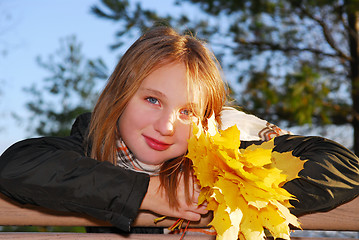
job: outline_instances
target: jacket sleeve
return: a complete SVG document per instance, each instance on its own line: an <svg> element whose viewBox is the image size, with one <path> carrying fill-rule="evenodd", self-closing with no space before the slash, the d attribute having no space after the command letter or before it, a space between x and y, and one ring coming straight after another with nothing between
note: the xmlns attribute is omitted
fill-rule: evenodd
<svg viewBox="0 0 359 240"><path fill-rule="evenodd" d="M20 202L38 205L57 210L85 213L92 216L109 222L124 231L129 231L131 224L137 215L138 210L147 190L149 179L149 175L126 170L106 162L100 162L85 156L80 131L70 137L48 137L24 140L15 144L5 151L0 158L0 192Z"/></svg>
<svg viewBox="0 0 359 240"><path fill-rule="evenodd" d="M275 147L274 151L283 152L293 151L293 155L303 160L307 160L304 165L304 169L299 172L299 177L288 182L283 186L286 190L295 196L297 200L292 200L291 204L295 207L290 210L294 215L299 216L320 211L328 211L338 206L355 198L359 193L359 160L357 156L341 145L333 141L319 137L309 137L285 135L274 138ZM245 148L253 143L258 144L262 141L246 142L242 141L241 148Z"/></svg>

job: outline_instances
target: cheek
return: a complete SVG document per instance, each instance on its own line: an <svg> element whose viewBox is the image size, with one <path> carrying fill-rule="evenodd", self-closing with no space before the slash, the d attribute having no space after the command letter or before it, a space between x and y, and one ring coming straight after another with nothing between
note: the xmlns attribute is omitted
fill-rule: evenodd
<svg viewBox="0 0 359 240"><path fill-rule="evenodd" d="M191 130L190 125L183 125L177 129L176 130L177 138L181 144L186 146L187 147L189 136L190 138L190 132Z"/></svg>
<svg viewBox="0 0 359 240"><path fill-rule="evenodd" d="M121 127L126 128L140 128L144 125L145 125L148 118L142 116L146 116L146 114L143 110L143 108L140 102L137 98L132 98L129 102L123 113L120 118L120 130L121 132Z"/></svg>
<svg viewBox="0 0 359 240"><path fill-rule="evenodd" d="M125 109L121 116L118 125L119 123L119 129L121 137L125 140L127 140L133 135L137 128L139 128L141 124L141 120L136 113L135 108L134 109L130 103Z"/></svg>
<svg viewBox="0 0 359 240"><path fill-rule="evenodd" d="M184 127L183 127L176 132L177 134L178 132L177 140L178 138L178 147L176 151L176 154L179 156L185 154L188 150L188 140L190 136L190 127L188 126Z"/></svg>

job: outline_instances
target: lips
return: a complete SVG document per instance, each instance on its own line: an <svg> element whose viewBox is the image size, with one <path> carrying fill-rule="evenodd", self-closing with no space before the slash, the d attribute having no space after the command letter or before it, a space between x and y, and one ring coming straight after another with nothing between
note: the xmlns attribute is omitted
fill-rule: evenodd
<svg viewBox="0 0 359 240"><path fill-rule="evenodd" d="M146 142L149 147L157 151L163 151L168 149L171 145L172 144L167 144L160 141L158 141L152 138L145 136L144 137Z"/></svg>

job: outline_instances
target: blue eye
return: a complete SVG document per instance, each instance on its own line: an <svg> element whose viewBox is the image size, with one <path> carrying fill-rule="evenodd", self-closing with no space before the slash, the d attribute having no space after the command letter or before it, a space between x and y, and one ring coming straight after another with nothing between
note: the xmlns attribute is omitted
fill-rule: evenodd
<svg viewBox="0 0 359 240"><path fill-rule="evenodd" d="M193 119L194 115L194 113L189 109L182 109L177 113L179 113L178 118L181 121L186 124L190 124Z"/></svg>
<svg viewBox="0 0 359 240"><path fill-rule="evenodd" d="M186 116L190 116L191 112L191 111L187 109L183 109L182 111L181 109L181 114L188 115Z"/></svg>
<svg viewBox="0 0 359 240"><path fill-rule="evenodd" d="M157 99L153 97L147 97L146 99L149 103L154 104L159 104L159 103L158 99Z"/></svg>
<svg viewBox="0 0 359 240"><path fill-rule="evenodd" d="M180 109L180 114L182 119L190 119L194 115L192 111L188 109L182 109L181 111Z"/></svg>

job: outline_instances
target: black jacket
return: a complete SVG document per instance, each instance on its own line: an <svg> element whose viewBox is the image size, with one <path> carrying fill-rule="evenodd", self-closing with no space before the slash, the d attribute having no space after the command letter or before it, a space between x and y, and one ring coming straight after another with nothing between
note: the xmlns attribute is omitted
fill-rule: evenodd
<svg viewBox="0 0 359 240"><path fill-rule="evenodd" d="M0 158L0 192L22 203L29 203L57 210L85 213L99 219L105 220L124 231L129 231L131 224L136 217L142 200L146 193L149 181L149 175L126 170L106 162L99 162L86 156L83 143L86 136L91 114L83 114L75 122L70 137L47 137L24 140L15 144L5 151ZM299 199L291 203L296 207L291 211L298 216L312 212L329 210L356 197L359 193L359 162L357 157L348 150L336 143L319 137L306 137L285 135L275 138L276 151L293 151L294 155L308 160L300 174L300 178L288 182L284 187L291 193ZM242 141L242 148L254 143L261 142L248 142Z"/></svg>
<svg viewBox="0 0 359 240"><path fill-rule="evenodd" d="M29 203L63 211L70 211L84 213L109 222L115 226L125 231L129 231L131 224L136 217L139 208L148 186L149 178L148 174L137 173L115 166L108 162L100 162L85 156L83 142L90 119L90 114L80 115L73 127L71 136L63 138L59 137L46 137L26 140L16 143L4 152L0 158L0 191L6 195L22 203Z"/></svg>

